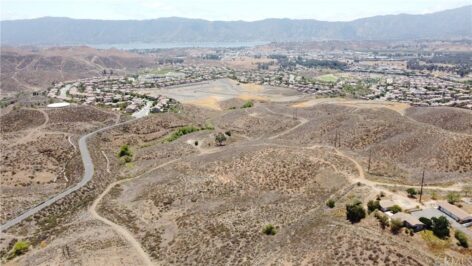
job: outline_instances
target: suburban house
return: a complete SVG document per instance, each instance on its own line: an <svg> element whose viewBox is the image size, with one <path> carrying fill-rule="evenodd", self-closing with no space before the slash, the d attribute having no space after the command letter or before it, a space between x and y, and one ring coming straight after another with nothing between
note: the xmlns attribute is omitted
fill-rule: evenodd
<svg viewBox="0 0 472 266"><path fill-rule="evenodd" d="M424 229L424 225L419 219L415 217L410 214L402 212L398 212L391 217L391 219L398 219L402 221L405 227L412 229L415 231L419 231Z"/></svg>
<svg viewBox="0 0 472 266"><path fill-rule="evenodd" d="M389 208L397 204L394 204L396 203L390 200L384 199L385 200L380 200L379 202L381 211L386 212L387 212Z"/></svg>
<svg viewBox="0 0 472 266"><path fill-rule="evenodd" d="M468 213L456 206L448 203L449 202L442 202L438 204L438 209L458 222L464 224L462 223L467 223L472 222L472 215Z"/></svg>

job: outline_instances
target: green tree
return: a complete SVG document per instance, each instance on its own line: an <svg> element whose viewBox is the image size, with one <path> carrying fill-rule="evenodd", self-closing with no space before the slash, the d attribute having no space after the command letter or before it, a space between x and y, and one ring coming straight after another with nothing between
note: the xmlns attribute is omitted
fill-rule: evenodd
<svg viewBox="0 0 472 266"><path fill-rule="evenodd" d="M398 205L394 205L390 207L389 206L388 210L395 214L396 213L401 212L402 210L402 208Z"/></svg>
<svg viewBox="0 0 472 266"><path fill-rule="evenodd" d="M447 194L447 200L450 204L454 204L462 199L461 198L461 197L459 193L457 192L451 192Z"/></svg>
<svg viewBox="0 0 472 266"><path fill-rule="evenodd" d="M417 190L414 188L409 188L405 191L408 193L408 196L413 198L414 197L418 194Z"/></svg>
<svg viewBox="0 0 472 266"><path fill-rule="evenodd" d="M130 156L132 155L131 150L130 152L129 146L130 145L126 144L122 146L121 146L120 150L118 154L119 157Z"/></svg>
<svg viewBox="0 0 472 266"><path fill-rule="evenodd" d="M262 232L267 235L275 235L277 232L275 227L271 224L267 224L263 229Z"/></svg>
<svg viewBox="0 0 472 266"><path fill-rule="evenodd" d="M223 133L219 132L215 137L215 140L218 146L220 146L224 144L224 143L227 139L225 135Z"/></svg>
<svg viewBox="0 0 472 266"><path fill-rule="evenodd" d="M431 228L432 228L433 233L438 237L443 239L449 237L450 235L450 230L449 228L450 224L446 217L442 216L438 217L433 217L431 218L432 224Z"/></svg>
<svg viewBox="0 0 472 266"><path fill-rule="evenodd" d="M374 201L375 200L370 200L367 205L368 209L368 212L369 214L376 210L380 210L380 202L378 200Z"/></svg>
<svg viewBox="0 0 472 266"><path fill-rule="evenodd" d="M352 222L350 223L356 223L366 217L366 211L362 205L363 204L359 201L356 201L350 204L346 204L346 215L348 220Z"/></svg>
<svg viewBox="0 0 472 266"><path fill-rule="evenodd" d="M467 236L461 231L457 230L455 233L455 237L459 242L458 244L463 247L466 248L468 248L469 247L468 240Z"/></svg>
<svg viewBox="0 0 472 266"><path fill-rule="evenodd" d="M425 225L426 229L431 229L432 225L432 223L431 219L429 219L425 217L420 217L419 220L421 222Z"/></svg>
<svg viewBox="0 0 472 266"><path fill-rule="evenodd" d="M392 219L390 222L390 229L392 233L396 234L400 231L403 226L403 222L399 219Z"/></svg>
<svg viewBox="0 0 472 266"><path fill-rule="evenodd" d="M335 206L335 201L333 199L329 199L326 203L326 205L330 208L334 208Z"/></svg>
<svg viewBox="0 0 472 266"><path fill-rule="evenodd" d="M250 108L254 106L252 105L254 105L252 101L249 100L245 102L241 108Z"/></svg>
<svg viewBox="0 0 472 266"><path fill-rule="evenodd" d="M82 83L79 83L78 87L78 91L82 93L85 91L85 87L84 83L80 82Z"/></svg>
<svg viewBox="0 0 472 266"><path fill-rule="evenodd" d="M25 241L19 241L17 242L16 242L13 248L13 252L15 256L18 256L23 254L27 252L29 248L29 243Z"/></svg>

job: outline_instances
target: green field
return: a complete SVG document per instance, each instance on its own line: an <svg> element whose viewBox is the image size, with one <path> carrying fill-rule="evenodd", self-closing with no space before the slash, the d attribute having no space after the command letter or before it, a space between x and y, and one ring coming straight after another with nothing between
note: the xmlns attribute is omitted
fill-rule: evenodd
<svg viewBox="0 0 472 266"><path fill-rule="evenodd" d="M317 80L324 82L333 83L337 81L338 79L339 78L332 74L328 74L324 75L316 77Z"/></svg>
<svg viewBox="0 0 472 266"><path fill-rule="evenodd" d="M171 68L155 68L153 69L147 69L142 72L144 74L164 75L169 74L167 73L173 72L173 69Z"/></svg>

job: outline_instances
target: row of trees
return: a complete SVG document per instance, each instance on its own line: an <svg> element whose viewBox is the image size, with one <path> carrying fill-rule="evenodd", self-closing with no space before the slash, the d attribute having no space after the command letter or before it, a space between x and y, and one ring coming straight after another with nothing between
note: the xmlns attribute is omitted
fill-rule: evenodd
<svg viewBox="0 0 472 266"><path fill-rule="evenodd" d="M460 202L462 198L459 192L457 192L451 191L453 192L449 192L446 196L447 201L451 204L455 204L458 202ZM408 188L406 191L409 197L414 198L421 193L414 188ZM437 198L436 193L433 193L433 199L435 199ZM464 190L466 194L468 194L470 193L466 190L471 188L469 188L464 189Z"/></svg>
<svg viewBox="0 0 472 266"><path fill-rule="evenodd" d="M295 60L291 59L284 55L279 55L276 54L268 56L269 58L277 60L277 61L281 68L286 69L294 69L298 65L304 66L310 68L326 68L342 70L346 69L347 64L336 60L324 60L310 59L306 59L300 56L298 56Z"/></svg>
<svg viewBox="0 0 472 266"><path fill-rule="evenodd" d="M426 63L420 64L419 60L415 59L407 61L407 67L408 69L417 70L438 71L455 73L463 77L472 72L471 68L472 64L462 64L451 66L440 65L432 63Z"/></svg>

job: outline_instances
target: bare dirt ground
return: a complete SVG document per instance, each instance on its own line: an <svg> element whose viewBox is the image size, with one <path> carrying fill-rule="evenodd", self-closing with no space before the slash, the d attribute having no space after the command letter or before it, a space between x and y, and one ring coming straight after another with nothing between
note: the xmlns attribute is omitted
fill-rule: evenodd
<svg viewBox="0 0 472 266"><path fill-rule="evenodd" d="M292 89L257 85L253 84L240 84L235 81L228 79L221 79L218 80L183 86L178 86L163 88L141 89L140 92L147 93L150 95L164 95L175 99L183 103L195 105L200 107L218 110L223 110L219 102L235 98L246 100L286 101L298 99L303 96Z"/></svg>
<svg viewBox="0 0 472 266"><path fill-rule="evenodd" d="M0 97L14 95L19 92L29 92L38 90L50 86L52 81L65 81L99 75L105 69L113 69L115 73L121 73L147 66L151 66L154 62L152 58L115 49L99 50L88 47L64 47L44 48L40 49L34 48L15 48L2 46L0 53L0 63L2 70L0 78L1 84Z"/></svg>
<svg viewBox="0 0 472 266"><path fill-rule="evenodd" d="M80 135L93 128L100 127L108 123L116 116L91 107L81 106L57 109L40 108L36 109L24 108L12 110L0 117L0 122L2 133L1 143L2 147L1 158L1 178L0 183L2 204L0 220L2 223L20 213L24 210L64 189L72 184L82 176L82 163L76 147L76 143Z"/></svg>
<svg viewBox="0 0 472 266"><path fill-rule="evenodd" d="M355 226L345 220L344 204L356 199L366 201L374 198L381 191L407 208L420 204L404 194L386 189L390 184L418 184L423 167L427 167L427 185L436 185L430 188L447 191L457 189L470 178L472 171L471 138L467 133L411 116L409 106L334 100L324 101L300 98L297 102L254 100L254 107L241 109L243 101L239 93L217 99L218 109L205 105L185 105L180 113L157 114L97 135L89 146L97 169L92 186L82 193L85 198L74 202L76 210L51 222L43 222L52 215L43 214L39 220L28 224L32 229L22 226L9 232L4 241L33 236L34 246L29 252L9 263L21 265L58 265L72 263L86 265L141 265L145 264L166 265L170 264L241 265L431 265L446 258L456 258L466 262L471 252L465 252L451 243L446 250L439 251L426 245L419 235L393 235L387 230L381 230L372 214ZM164 140L173 132L187 124L203 129L169 142ZM132 161L126 164L116 155L122 144L128 144L132 153ZM242 90L262 94L257 96L278 99L270 93L263 95L265 88L255 87ZM215 145L215 134L227 132L227 139L224 146ZM272 223L278 233L273 236L262 234L262 227ZM71 205L66 201L51 212L56 218L60 210ZM324 204L329 199L336 199L336 207L330 210ZM447 123L460 125L465 117L459 116L460 121ZM370 153L374 154L369 170L368 161ZM103 116L101 124L110 120ZM100 257L110 257L106 262Z"/></svg>

